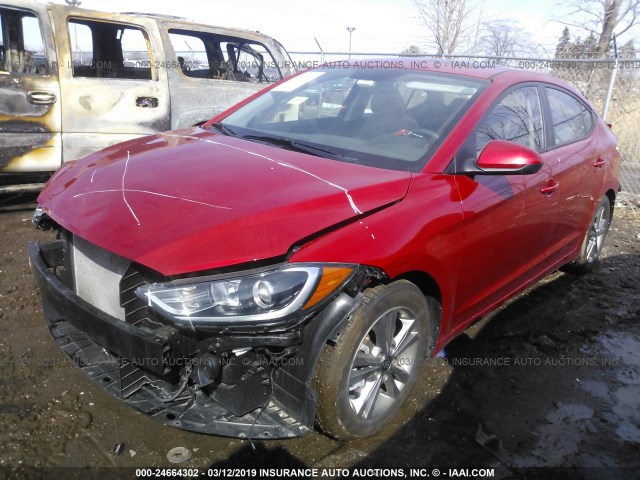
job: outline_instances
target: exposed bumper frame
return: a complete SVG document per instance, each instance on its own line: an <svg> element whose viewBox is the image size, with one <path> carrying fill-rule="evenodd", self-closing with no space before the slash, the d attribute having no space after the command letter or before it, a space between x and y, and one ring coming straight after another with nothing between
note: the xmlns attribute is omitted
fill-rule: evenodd
<svg viewBox="0 0 640 480"><path fill-rule="evenodd" d="M121 376L124 358L145 358L158 359L161 367L164 349L173 334L169 329L160 334L153 334L114 318L97 309L79 297L67 287L49 270L52 258L59 254L55 248L42 248L35 242L30 242L28 248L31 268L42 297L44 315L50 331L57 344L83 371L89 378L130 406L167 424L179 428L204 433L245 438L283 438L294 437L308 431L308 427L296 420L284 410L272 396L266 407L257 409L240 417L235 416L198 389L186 389L172 401L161 400L174 388L166 382L155 379L128 396L122 395ZM143 376L145 372L134 367L134 374Z"/></svg>

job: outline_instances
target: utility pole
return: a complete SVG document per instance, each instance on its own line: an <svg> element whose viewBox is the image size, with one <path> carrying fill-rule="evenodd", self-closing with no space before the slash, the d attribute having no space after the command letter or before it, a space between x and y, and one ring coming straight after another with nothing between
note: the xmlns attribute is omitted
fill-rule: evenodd
<svg viewBox="0 0 640 480"><path fill-rule="evenodd" d="M346 29L349 33L349 41L348 58L350 61L351 52L352 38L352 34L356 27L346 27Z"/></svg>

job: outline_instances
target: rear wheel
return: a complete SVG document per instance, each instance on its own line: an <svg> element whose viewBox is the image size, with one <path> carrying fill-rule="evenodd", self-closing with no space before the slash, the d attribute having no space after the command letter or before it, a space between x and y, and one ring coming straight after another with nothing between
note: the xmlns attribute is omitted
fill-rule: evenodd
<svg viewBox="0 0 640 480"><path fill-rule="evenodd" d="M586 273L592 270L600 256L611 221L612 210L610 201L608 197L604 195L597 207L594 215L585 235L580 255L576 260L564 266L562 270L573 273Z"/></svg>
<svg viewBox="0 0 640 480"><path fill-rule="evenodd" d="M415 384L429 348L433 322L435 301L426 298L414 284L401 280L386 286L379 286L365 291L365 301L341 334L335 346L325 346L314 379L314 386L318 394L317 418L321 428L331 436L341 439L367 436L380 433L409 417L411 413L407 400Z"/></svg>

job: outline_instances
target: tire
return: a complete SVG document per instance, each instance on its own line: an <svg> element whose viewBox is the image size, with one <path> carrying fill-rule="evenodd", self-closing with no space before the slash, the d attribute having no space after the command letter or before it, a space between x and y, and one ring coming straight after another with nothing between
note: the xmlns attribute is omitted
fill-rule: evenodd
<svg viewBox="0 0 640 480"><path fill-rule="evenodd" d="M414 284L401 279L386 286L378 286L364 292L365 300L341 334L335 345L327 345L321 355L314 377L314 387L318 395L317 422L324 432L337 439L346 439L364 437L382 433L407 419L412 413L408 399L423 366L425 357L430 354L436 301L426 297Z"/></svg>
<svg viewBox="0 0 640 480"><path fill-rule="evenodd" d="M562 270L568 272L582 274L590 272L596 264L599 258L611 223L612 213L611 203L608 197L604 196L601 200L596 208L594 215L590 223L584 238L579 257L574 261L562 267Z"/></svg>

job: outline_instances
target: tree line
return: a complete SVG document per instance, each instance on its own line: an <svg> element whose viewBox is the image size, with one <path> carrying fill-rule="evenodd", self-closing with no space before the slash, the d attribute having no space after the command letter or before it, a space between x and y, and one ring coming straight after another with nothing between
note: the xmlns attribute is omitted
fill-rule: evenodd
<svg viewBox="0 0 640 480"><path fill-rule="evenodd" d="M483 19L483 3L478 4L476 0L413 0L419 16L431 39L426 46L428 52L415 45L410 46L401 53L410 54L435 53L439 55L472 54L506 58L510 57L543 55L548 57L550 52L540 53L541 46L534 42L531 34L518 21L511 19ZM624 38L624 43L616 45L619 58L635 58L636 54L633 37L629 35L640 22L640 0L564 0L565 15L555 20L564 26L555 51L555 58L571 58L600 59L614 57L614 39Z"/></svg>

